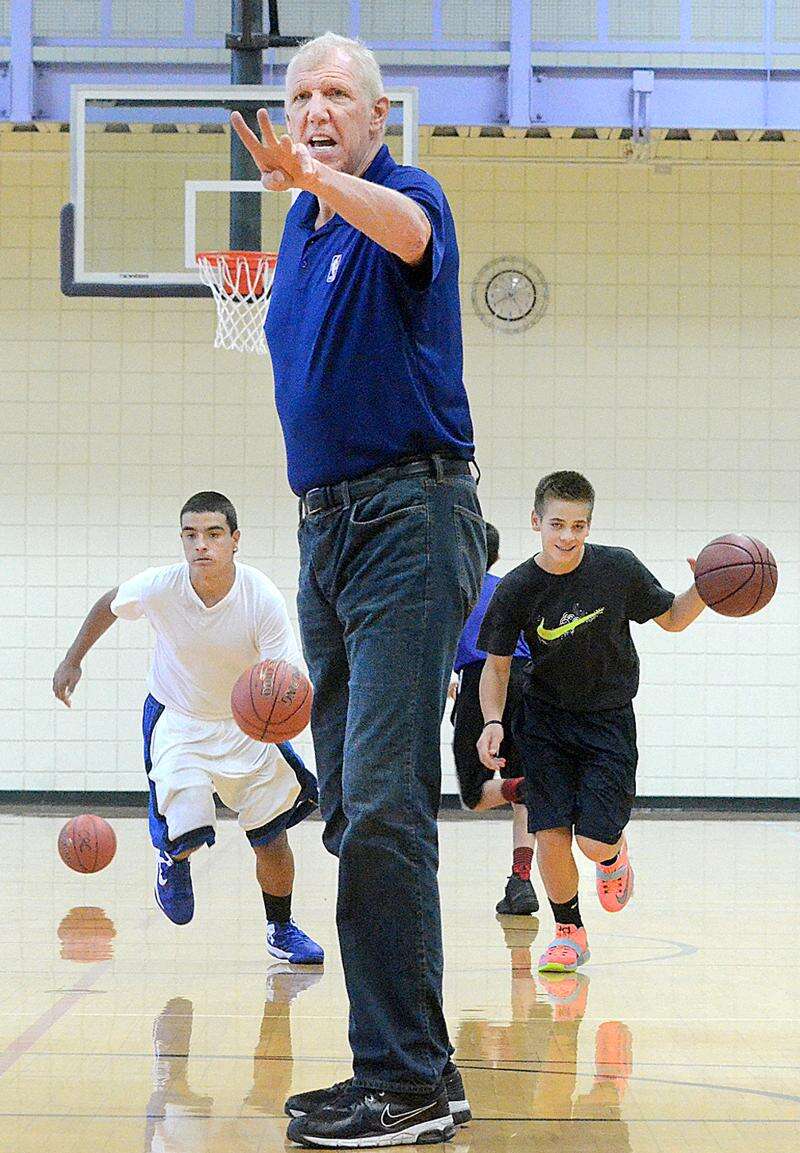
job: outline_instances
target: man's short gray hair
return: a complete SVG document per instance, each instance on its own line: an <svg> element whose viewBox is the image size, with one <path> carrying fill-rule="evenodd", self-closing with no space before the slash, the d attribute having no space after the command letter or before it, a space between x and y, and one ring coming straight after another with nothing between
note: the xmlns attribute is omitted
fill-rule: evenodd
<svg viewBox="0 0 800 1153"><path fill-rule="evenodd" d="M296 68L301 66L313 68L323 63L337 52L342 52L351 60L356 76L370 106L384 94L383 82L379 66L374 54L362 41L341 36L329 31L303 44L288 64L286 76L287 93L290 82L290 75Z"/></svg>

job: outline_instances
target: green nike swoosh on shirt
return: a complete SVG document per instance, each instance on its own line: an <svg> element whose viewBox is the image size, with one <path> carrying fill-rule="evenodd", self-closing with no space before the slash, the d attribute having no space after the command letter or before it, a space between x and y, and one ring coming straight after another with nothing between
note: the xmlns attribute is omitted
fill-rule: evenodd
<svg viewBox="0 0 800 1153"><path fill-rule="evenodd" d="M590 622L606 611L603 607L585 616L576 619L555 628L549 629L544 626L544 618L537 627L537 634L544 643L556 640L574 631L580 626Z"/></svg>

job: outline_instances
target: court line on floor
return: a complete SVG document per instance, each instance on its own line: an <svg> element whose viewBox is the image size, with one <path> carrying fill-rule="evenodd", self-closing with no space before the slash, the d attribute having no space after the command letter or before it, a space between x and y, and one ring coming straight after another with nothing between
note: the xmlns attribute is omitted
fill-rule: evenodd
<svg viewBox="0 0 800 1153"><path fill-rule="evenodd" d="M794 1026L800 1018L782 1016L779 1020L773 1014L758 1017L722 1016L695 1018L693 1024L711 1025L728 1024L750 1025L755 1024L771 1024L781 1027ZM495 1026L548 1026L553 1024L552 1018L546 1016L515 1019L505 1016L489 1017L468 1015L462 1020ZM685 1026L689 1023L683 1018L653 1017L637 1017L625 1016L625 1022L632 1025L657 1025L663 1027ZM338 1021L347 1018L346 1007L339 1012L327 1014L317 1013L301 1015L305 1023L321 1021ZM200 1014L205 1020L252 1020L251 1015L245 1012ZM141 1011L133 1010L123 1012L115 1008L108 1013L116 1018L136 1020L141 1017ZM587 1014L583 1019L588 1024L593 1023L598 1024L609 1018L599 1014ZM349 1057L331 1057L321 1058L313 1057L308 1060L351 1061ZM0 1021L5 1017L19 1015L0 1010ZM742 1067L738 1065L724 1066L714 1062L712 1067ZM765 1065L769 1068L784 1068L784 1066ZM221 1054L219 1059L227 1059L228 1055ZM188 974L201 977L204 973ZM476 1010L470 1009L465 1013L472 1014ZM648 1062L657 1065L664 1062ZM300 1061L306 1058L296 1057Z"/></svg>
<svg viewBox="0 0 800 1153"><path fill-rule="evenodd" d="M0 1053L0 1077L4 1074L42 1038L56 1022L72 1009L101 977L105 975L112 966L112 962L106 961L98 964L78 981L76 987L65 994L38 1018Z"/></svg>
<svg viewBox="0 0 800 1153"><path fill-rule="evenodd" d="M611 1124L625 1127L652 1124L683 1125L687 1124L710 1125L786 1125L797 1126L797 1120L790 1118L735 1118L667 1117L606 1118L596 1117L548 1116L537 1117L521 1116L490 1117L473 1115L470 1123L490 1124L505 1123L547 1124L568 1122L576 1125L591 1124ZM144 1120L164 1120L164 1113L153 1114L47 1113L43 1112L27 1113L0 1111L0 1118L14 1118L109 1121L127 1121L140 1123ZM207 1114L186 1113L172 1116L182 1124L189 1121L204 1122L235 1121L240 1124L274 1121L287 1122L285 1113L226 1114L215 1112ZM470 1132L468 1128L458 1134L466 1139Z"/></svg>
<svg viewBox="0 0 800 1153"><path fill-rule="evenodd" d="M629 1084L650 1084L726 1092L790 1102L800 1104L800 1095L779 1093L775 1091L758 1089L737 1085L724 1085L687 1081L679 1079L639 1076L634 1073L629 1078ZM500 1069L492 1066L480 1065L471 1065L465 1062L459 1062L459 1068L472 1071L482 1071L494 1073L503 1072L523 1073L529 1075L570 1077L575 1078L578 1073L577 1069L561 1070L546 1069L512 1068L504 1067ZM592 1075L588 1071L584 1076Z"/></svg>
<svg viewBox="0 0 800 1153"><path fill-rule="evenodd" d="M672 948L672 952L642 957L608 961L592 961L591 970L606 967L614 967L666 962L670 960L692 956L700 952L700 947L685 942L655 937L606 932L596 934L592 941L599 939L612 944L622 942L626 944L646 942ZM449 974L458 973L495 972L503 966L459 967L448 964L446 969ZM506 932L526 932L526 926L512 926L503 926ZM506 946L506 950L517 947L513 944ZM495 947L500 948L500 942Z"/></svg>
<svg viewBox="0 0 800 1153"><path fill-rule="evenodd" d="M159 1055L168 1058L191 1058L193 1062L262 1062L339 1065L350 1068L351 1058L307 1056L292 1054L199 1053L193 1050L189 1052L164 1052ZM797 1073L797 1066L758 1063L742 1064L698 1063L636 1060L636 1068L674 1068L697 1071L707 1069L728 1070L746 1073ZM573 1070L552 1069L548 1066L562 1066L567 1063L564 1059L556 1060L516 1058L514 1064L535 1067L522 1069L500 1065L471 1064L476 1058L458 1058L459 1069L497 1073L511 1072L567 1074ZM128 1051L128 1052L48 1050L39 1049L34 1056L45 1058L63 1058L131 1060L145 1060L152 1057L152 1052ZM574 1072L582 1075L595 1073L595 1059L576 1060Z"/></svg>

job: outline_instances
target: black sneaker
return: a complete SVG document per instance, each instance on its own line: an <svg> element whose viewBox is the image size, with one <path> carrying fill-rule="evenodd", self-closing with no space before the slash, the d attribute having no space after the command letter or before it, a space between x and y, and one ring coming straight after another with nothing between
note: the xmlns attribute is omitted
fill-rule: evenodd
<svg viewBox="0 0 800 1153"><path fill-rule="evenodd" d="M291 1117L301 1117L327 1107L344 1097L355 1097L359 1095L359 1090L355 1088L352 1077L344 1081L335 1083L328 1087L293 1095L286 1099L284 1106L284 1113Z"/></svg>
<svg viewBox="0 0 800 1153"><path fill-rule="evenodd" d="M334 1103L340 1103L346 1098L351 1100L359 1096L361 1091L354 1086L352 1078L329 1087L294 1095L285 1100L284 1111L288 1116L298 1117L315 1112ZM449 1061L443 1073L443 1084L448 1100L454 1124L461 1127L473 1119L460 1072L453 1061Z"/></svg>
<svg viewBox="0 0 800 1153"><path fill-rule="evenodd" d="M454 1123L457 1127L465 1125L472 1119L472 1115L460 1071L452 1061L449 1061L443 1073L443 1084L447 1097Z"/></svg>
<svg viewBox="0 0 800 1153"><path fill-rule="evenodd" d="M530 880L524 880L512 872L507 881L504 896L496 906L496 912L501 915L529 915L538 911L539 903L534 889Z"/></svg>
<svg viewBox="0 0 800 1153"><path fill-rule="evenodd" d="M357 1095L345 1094L333 1103L310 1114L293 1118L287 1129L287 1139L306 1147L336 1147L359 1148L399 1145L440 1143L451 1139L456 1132L444 1087L428 1098L404 1096L400 1094L361 1089Z"/></svg>

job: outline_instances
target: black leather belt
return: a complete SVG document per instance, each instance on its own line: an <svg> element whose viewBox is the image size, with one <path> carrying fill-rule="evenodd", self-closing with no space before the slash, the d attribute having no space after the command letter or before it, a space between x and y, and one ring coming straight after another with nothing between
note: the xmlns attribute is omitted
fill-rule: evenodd
<svg viewBox="0 0 800 1153"><path fill-rule="evenodd" d="M313 488L300 498L300 516L347 507L355 501L379 491L388 484L405 477L423 475L439 480L446 476L470 474L470 462L466 460L435 456L415 459L376 470L359 478L327 486Z"/></svg>

